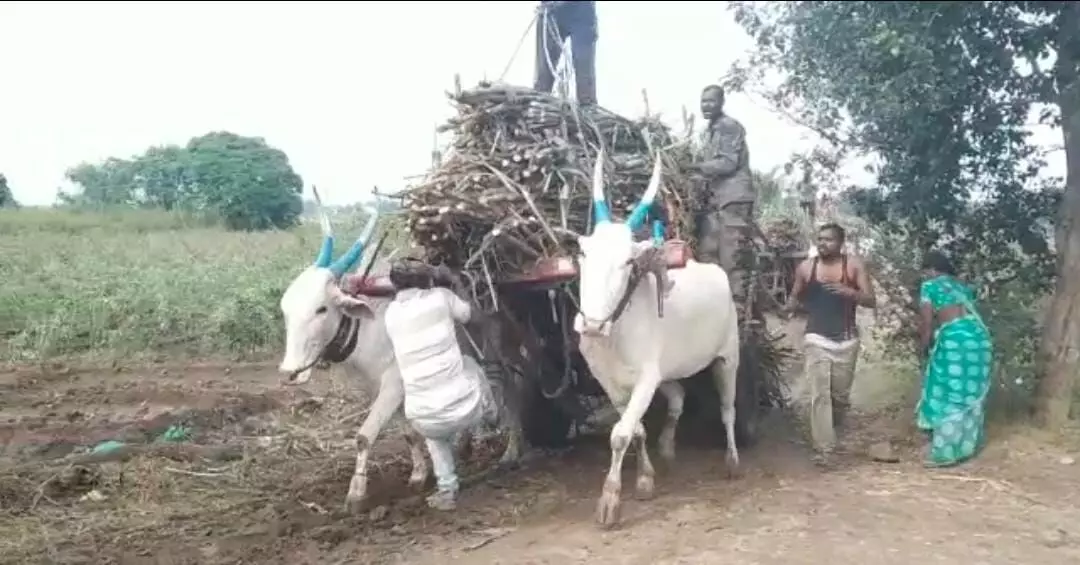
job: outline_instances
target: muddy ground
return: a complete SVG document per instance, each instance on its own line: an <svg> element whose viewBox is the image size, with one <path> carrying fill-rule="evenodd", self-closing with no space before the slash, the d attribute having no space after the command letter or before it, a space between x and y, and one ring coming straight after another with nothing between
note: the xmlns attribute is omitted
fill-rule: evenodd
<svg viewBox="0 0 1080 565"><path fill-rule="evenodd" d="M615 531L600 531L591 519L609 456L604 439L586 440L569 452L544 458L514 472L487 477L466 490L457 515L438 515L404 487L409 468L399 433L392 431L376 447L372 510L357 517L343 513L342 505L353 463L351 439L366 406L353 387L335 373L319 373L306 389L282 387L271 366L188 366L120 371L17 370L0 375L0 563L320 564L325 563L605 564L728 563L753 564L852 563L869 557L882 564L937 563L1080 563L1080 468L1075 463L1078 444L1065 437L1045 438L1021 428L993 430L990 447L977 461L956 469L929 471L921 467L903 414L870 410L868 401L845 441L846 452L832 470L815 467L791 417L772 415L761 444L743 451L743 476L725 479L720 449L680 445L676 467L659 474L654 500L634 501L632 455L625 465L623 523ZM866 444L887 437L898 440L901 463L874 463L864 455ZM498 444L479 448L465 472L476 474L498 453ZM124 445L105 454L87 455L88 450L111 439ZM874 386L863 384L861 397L870 398ZM172 426L173 439L162 438Z"/></svg>

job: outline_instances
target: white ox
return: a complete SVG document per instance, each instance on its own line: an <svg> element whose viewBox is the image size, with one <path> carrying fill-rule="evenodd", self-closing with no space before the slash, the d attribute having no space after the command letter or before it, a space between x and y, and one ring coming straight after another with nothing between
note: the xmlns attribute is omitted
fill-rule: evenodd
<svg viewBox="0 0 1080 565"><path fill-rule="evenodd" d="M580 335L580 350L590 369L621 415L611 432L612 460L598 504L596 521L609 528L619 521L622 462L632 439L638 445L637 493L641 499L653 496L654 469L647 453L645 429L641 421L657 389L668 399L668 417L657 441L662 459L670 462L674 458L676 426L683 410L685 392L679 381L709 367L721 397L722 418L727 438L726 460L729 473L737 471L739 460L734 434L736 381L739 358L738 322L727 274L717 265L689 260L684 268L671 270L668 275L674 284L663 304L663 318L659 318L655 275L646 273L635 287L630 287L636 259L652 245L650 241L633 242L633 232L642 224L660 186L661 163L657 160L648 189L625 223L613 221L605 201L603 186L603 152L594 166L593 187L595 227L591 235L579 237L580 307L573 326ZM626 302L620 314L620 302Z"/></svg>
<svg viewBox="0 0 1080 565"><path fill-rule="evenodd" d="M285 354L278 370L289 375L289 384L302 384L308 381L313 367L321 360L343 363L350 374L357 374L368 389L378 391L356 436L357 451L355 468L346 499L346 507L355 510L362 508L367 497L367 462L372 445L392 418L403 418L404 387L385 325L385 312L391 298L352 296L341 290L341 277L354 268L362 255L367 241L373 233L378 216L375 210L360 236L342 257L331 263L334 240L331 223L322 207L319 195L314 192L324 238L322 246L315 262L296 277L283 294L280 303L286 326ZM429 475L422 437L406 424L406 439L413 465L408 484L415 488L423 487ZM520 457L522 444L520 423L514 402L500 407L500 426L509 427L510 435L501 463L512 463ZM472 433L466 432L460 438L467 445Z"/></svg>

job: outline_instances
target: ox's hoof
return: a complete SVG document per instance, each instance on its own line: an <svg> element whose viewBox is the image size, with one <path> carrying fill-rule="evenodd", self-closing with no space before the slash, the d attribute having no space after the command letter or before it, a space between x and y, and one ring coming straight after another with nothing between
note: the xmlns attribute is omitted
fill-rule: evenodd
<svg viewBox="0 0 1080 565"><path fill-rule="evenodd" d="M640 475L637 479L635 487L635 495L638 500L648 500L653 498L655 485L654 484L654 477L649 475Z"/></svg>
<svg viewBox="0 0 1080 565"><path fill-rule="evenodd" d="M367 510L368 502L367 496L363 494L355 494L351 492L346 496L345 503L345 510L347 514L358 515Z"/></svg>
<svg viewBox="0 0 1080 565"><path fill-rule="evenodd" d="M506 452L500 458L498 464L501 468L508 469L516 468L521 459L520 454Z"/></svg>
<svg viewBox="0 0 1080 565"><path fill-rule="evenodd" d="M729 452L725 458L725 471L728 479L733 479L741 476L741 468L739 458Z"/></svg>
<svg viewBox="0 0 1080 565"><path fill-rule="evenodd" d="M521 448L515 445L508 445L500 457L499 464L501 466L512 467L522 461L524 455Z"/></svg>
<svg viewBox="0 0 1080 565"><path fill-rule="evenodd" d="M427 474L415 472L408 478L408 487L415 492L419 492L425 489L427 481Z"/></svg>
<svg viewBox="0 0 1080 565"><path fill-rule="evenodd" d="M596 517L597 524L601 527L606 529L610 529L616 526L620 520L620 486L605 484L603 492L598 502Z"/></svg>
<svg viewBox="0 0 1080 565"><path fill-rule="evenodd" d="M366 476L362 475L355 475L351 478L349 490L345 500L345 508L346 512L355 514L366 509L367 502L366 487Z"/></svg>

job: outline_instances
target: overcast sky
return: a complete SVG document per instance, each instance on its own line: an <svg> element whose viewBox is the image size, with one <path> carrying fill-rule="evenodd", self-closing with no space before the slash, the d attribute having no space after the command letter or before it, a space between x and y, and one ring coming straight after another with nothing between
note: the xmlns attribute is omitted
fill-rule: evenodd
<svg viewBox="0 0 1080 565"><path fill-rule="evenodd" d="M405 187L404 177L424 172L430 161L433 128L452 113L443 92L452 88L454 73L460 73L464 86L501 75L534 13L535 1L479 2L65 2L0 2L0 171L6 175L17 199L25 204L51 204L67 167L112 156L129 157L157 144L178 144L215 129L261 137L285 151L306 185L316 184L327 202L341 205L365 198L373 185L387 192ZM717 80L751 43L720 2L630 2L599 1L598 96L603 106L632 117L643 112L641 89L647 87L651 109L680 124L683 105L696 113L701 87ZM813 137L740 94L729 95L727 111L746 125L754 168L767 170L786 161L791 152L813 145ZM509 69L506 80L525 85L532 81L533 37L529 35ZM1046 143L1060 143L1060 132L1038 132ZM1063 156L1057 153L1053 169L1060 174Z"/></svg>

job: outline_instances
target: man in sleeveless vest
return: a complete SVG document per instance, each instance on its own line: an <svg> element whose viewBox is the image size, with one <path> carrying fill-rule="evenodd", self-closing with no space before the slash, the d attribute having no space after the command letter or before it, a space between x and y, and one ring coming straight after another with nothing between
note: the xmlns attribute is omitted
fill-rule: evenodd
<svg viewBox="0 0 1080 565"><path fill-rule="evenodd" d="M826 458L834 448L836 441L836 429L841 426L850 404L850 396L860 344L855 315L857 306L873 308L876 304L873 288L863 262L859 258L842 252L846 232L841 226L831 223L820 227L817 238L817 256L805 260L797 267L790 299L785 311L792 311L797 302L801 302L807 312L807 322L804 335L805 370L810 392L810 410L809 419L812 443L820 458Z"/></svg>
<svg viewBox="0 0 1080 565"><path fill-rule="evenodd" d="M704 87L701 97L701 112L707 123L702 140L701 153L689 169L703 180L704 190L697 196L700 200L698 216L694 219L699 260L719 264L728 274L733 294L741 305L746 291L739 263L739 254L750 234L757 195L752 184L745 127L724 112L725 91L718 84Z"/></svg>

